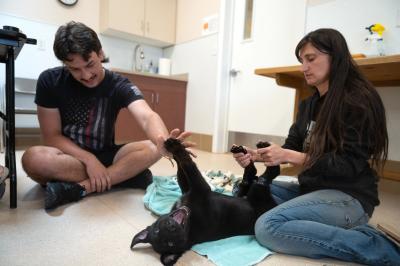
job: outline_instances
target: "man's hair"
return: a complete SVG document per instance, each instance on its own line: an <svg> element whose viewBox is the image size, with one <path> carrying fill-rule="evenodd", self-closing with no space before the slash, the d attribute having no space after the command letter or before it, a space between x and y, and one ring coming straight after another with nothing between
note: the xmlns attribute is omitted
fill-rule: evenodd
<svg viewBox="0 0 400 266"><path fill-rule="evenodd" d="M97 35L95 31L88 27L84 24L79 22L71 21L66 24L59 27L55 35L55 38L53 48L55 55L59 60L63 61L69 61L69 56L72 54L78 54L82 56L84 60L88 60L92 52L99 54L102 48L101 44Z"/></svg>
<svg viewBox="0 0 400 266"><path fill-rule="evenodd" d="M321 52L330 55L329 88L316 120L316 126L313 131L309 148L307 152L308 160L306 163L306 168L311 167L324 153L331 152L335 155L344 151L344 138L346 134L349 138L349 132L345 132L345 128L352 128L350 134L355 134L359 145L363 144L363 148L366 148L371 157L372 165L382 168L388 153L388 139L385 110L381 98L372 84L365 78L352 58L345 39L341 33L334 29L323 28L308 33L298 44L295 51L295 55L300 60L300 53L302 48L309 43ZM351 116L352 125L345 125Z"/></svg>

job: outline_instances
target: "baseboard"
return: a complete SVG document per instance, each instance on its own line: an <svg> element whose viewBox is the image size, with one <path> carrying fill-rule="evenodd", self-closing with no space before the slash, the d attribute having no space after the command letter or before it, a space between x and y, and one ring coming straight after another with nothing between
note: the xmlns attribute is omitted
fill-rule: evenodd
<svg viewBox="0 0 400 266"><path fill-rule="evenodd" d="M400 181L400 161L388 160L387 159L383 172L383 177L387 179L395 180L396 181Z"/></svg>
<svg viewBox="0 0 400 266"><path fill-rule="evenodd" d="M192 133L192 135L186 139L196 143L196 147L194 148L201 150L211 152L212 150L212 141L213 136L211 135L202 134L198 133Z"/></svg>
<svg viewBox="0 0 400 266"><path fill-rule="evenodd" d="M43 143L41 136L40 129L38 128L16 128L15 131L15 148L18 150L24 150L32 146L38 145L42 145Z"/></svg>

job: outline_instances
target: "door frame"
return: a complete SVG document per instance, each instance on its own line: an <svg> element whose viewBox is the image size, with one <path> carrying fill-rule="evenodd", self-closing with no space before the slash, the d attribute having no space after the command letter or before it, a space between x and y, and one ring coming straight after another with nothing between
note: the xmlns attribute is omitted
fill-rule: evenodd
<svg viewBox="0 0 400 266"><path fill-rule="evenodd" d="M228 129L229 111L229 105L231 81L230 71L232 64L233 38L235 4L236 0L221 0L220 3L219 24L217 60L217 69L215 107L214 126L213 135L212 152L219 153L227 152L227 148L229 135Z"/></svg>

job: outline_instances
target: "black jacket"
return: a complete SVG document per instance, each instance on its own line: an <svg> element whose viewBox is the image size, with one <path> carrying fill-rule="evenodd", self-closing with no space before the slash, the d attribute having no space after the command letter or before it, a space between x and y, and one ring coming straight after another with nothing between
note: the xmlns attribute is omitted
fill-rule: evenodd
<svg viewBox="0 0 400 266"><path fill-rule="evenodd" d="M365 211L371 217L375 206L379 205L377 186L378 178L376 173L369 165L368 160L371 155L367 144L359 141L359 134L366 136L367 132L358 126L359 118L356 112L349 112L346 116L346 124L344 138L344 151L333 156L333 152L327 152L310 168L300 173L298 177L299 182L302 193L306 193L322 189L336 189L348 194L357 199L362 205ZM283 148L303 152L306 144L308 127L315 118L323 99L317 92L313 95L300 103L299 109L296 121L291 127Z"/></svg>

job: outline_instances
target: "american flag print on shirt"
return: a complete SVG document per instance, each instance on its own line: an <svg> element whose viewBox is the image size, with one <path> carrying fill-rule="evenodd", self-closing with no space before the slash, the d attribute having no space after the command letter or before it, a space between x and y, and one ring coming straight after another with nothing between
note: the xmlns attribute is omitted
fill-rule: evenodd
<svg viewBox="0 0 400 266"><path fill-rule="evenodd" d="M68 101L65 114L65 121L63 129L63 134L68 137L80 146L83 147L95 150L100 150L104 148L106 139L106 128L105 117L107 110L108 102L108 98L75 98Z"/></svg>

